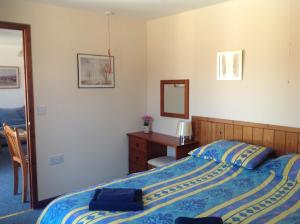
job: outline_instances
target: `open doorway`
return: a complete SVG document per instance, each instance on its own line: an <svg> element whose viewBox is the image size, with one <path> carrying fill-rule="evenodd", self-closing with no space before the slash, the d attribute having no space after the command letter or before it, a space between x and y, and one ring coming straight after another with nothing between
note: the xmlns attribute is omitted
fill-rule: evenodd
<svg viewBox="0 0 300 224"><path fill-rule="evenodd" d="M16 195L14 190L15 183L18 179L14 178L16 173L13 172L11 151L7 144L7 135L3 138L3 134L7 134L0 128L0 132L1 145L0 152L0 174L4 175L0 179L0 186L6 193L0 191L0 209L2 212L0 216L6 215L26 209L39 207L37 192L36 153L35 148L34 102L33 97L32 63L31 58L31 49L30 26L25 24L20 24L0 21L0 116L4 116L4 119L0 117L1 127L3 121L13 128L18 128L21 145L22 150L26 156L28 167L27 173L28 178L23 179L21 175L19 178L19 188ZM22 186L28 180L27 200L24 204L23 200L22 193L26 194ZM6 204L6 209L1 209L1 205ZM2 188L1 181L6 187ZM20 175L23 170L19 170Z"/></svg>
<svg viewBox="0 0 300 224"><path fill-rule="evenodd" d="M28 154L27 145L27 138L25 108L25 79L24 66L23 43L23 38L22 31L17 30L1 29L0 27L0 117L1 125L4 124L14 132L14 128L19 129L20 143L18 147L19 153L13 153L14 147L9 147L8 141L6 139L5 131L2 125L0 131L0 213L0 217L9 214L29 209L28 184L28 160L26 159ZM21 167L21 161L20 152L24 159Z"/></svg>

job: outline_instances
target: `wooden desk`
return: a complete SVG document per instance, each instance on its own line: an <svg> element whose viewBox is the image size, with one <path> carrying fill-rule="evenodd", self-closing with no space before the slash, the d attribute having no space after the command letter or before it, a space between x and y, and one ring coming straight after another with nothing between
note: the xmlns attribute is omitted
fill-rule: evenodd
<svg viewBox="0 0 300 224"><path fill-rule="evenodd" d="M172 136L167 135L153 132L148 134L141 132L135 132L133 133L128 133L129 141L129 173L144 171L148 169L147 161L150 159L168 155L167 154L167 147L169 146L175 148L175 157L177 160L188 156L188 152L198 147L199 143L196 141L188 141L183 144L180 144L179 138Z"/></svg>

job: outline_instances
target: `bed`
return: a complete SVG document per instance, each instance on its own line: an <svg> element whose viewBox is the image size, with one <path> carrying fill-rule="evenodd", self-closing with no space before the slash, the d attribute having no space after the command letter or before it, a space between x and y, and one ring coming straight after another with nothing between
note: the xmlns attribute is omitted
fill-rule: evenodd
<svg viewBox="0 0 300 224"><path fill-rule="evenodd" d="M179 216L197 217L216 216L222 217L225 224L242 223L295 224L300 223L300 183L285 177L280 177L267 170L259 168L252 170L226 163L200 158L188 157L163 167L132 175L106 184L93 187L60 197L48 205L39 218L37 223L42 224L69 224L120 223L171 224ZM287 143L291 137L290 133L297 133L297 145L299 134L295 129L290 129L277 126L265 126L246 123L236 123L232 121L216 120L198 117L193 117L193 124L196 134L196 138L201 138L206 144L218 139L232 138L249 135L249 128L252 128L252 136L259 140L257 133L253 135L253 130L260 133L262 128L261 145L271 144L278 154L281 152L288 153L295 148ZM92 197L96 188L100 188L104 186L122 188L142 188L144 193L143 198L145 207L143 211L131 212L89 211L88 204ZM278 133L284 133L284 151L279 151L276 145L279 141ZM244 130L244 134L238 134L234 130ZM272 137L266 133L273 133ZM240 128L236 129L235 124ZM232 136L229 135L232 129Z"/></svg>

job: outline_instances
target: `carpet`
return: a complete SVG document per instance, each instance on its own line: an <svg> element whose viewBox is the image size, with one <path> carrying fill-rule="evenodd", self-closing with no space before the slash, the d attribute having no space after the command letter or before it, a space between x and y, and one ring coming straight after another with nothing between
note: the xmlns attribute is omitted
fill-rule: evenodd
<svg viewBox="0 0 300 224"><path fill-rule="evenodd" d="M17 196L13 194L13 173L11 161L9 152L7 147L3 147L0 151L0 217L6 215L18 212L28 210L30 207L30 202L22 203L21 197L23 195L21 194L22 182L21 170L19 168L19 188ZM29 198L29 194L28 197L26 198ZM1 220L0 223L2 223Z"/></svg>
<svg viewBox="0 0 300 224"><path fill-rule="evenodd" d="M34 210L28 209L30 210L23 211L18 213L12 214L8 216L3 217L0 217L0 223L3 224L35 224L38 218L42 211L43 210Z"/></svg>

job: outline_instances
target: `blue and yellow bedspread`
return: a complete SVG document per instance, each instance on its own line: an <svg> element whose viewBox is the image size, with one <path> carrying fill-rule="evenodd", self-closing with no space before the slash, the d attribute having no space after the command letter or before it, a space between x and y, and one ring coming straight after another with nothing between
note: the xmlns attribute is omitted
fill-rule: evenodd
<svg viewBox="0 0 300 224"><path fill-rule="evenodd" d="M227 164L196 158L189 157L161 168L129 176L124 179L117 180L105 185L106 187L131 188L142 188L144 193L143 198L145 207L144 211L129 212L89 211L88 205L94 193L94 188L60 197L51 203L44 211L37 222L41 224L79 224L112 223L117 224L122 223L145 224L172 224L177 217L182 216L192 217L221 216L226 224L235 223L280 223L293 224L300 223L300 184L290 180L279 178L270 172L249 170Z"/></svg>

